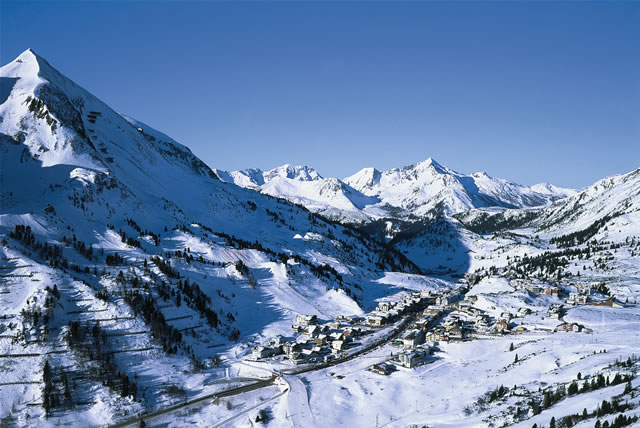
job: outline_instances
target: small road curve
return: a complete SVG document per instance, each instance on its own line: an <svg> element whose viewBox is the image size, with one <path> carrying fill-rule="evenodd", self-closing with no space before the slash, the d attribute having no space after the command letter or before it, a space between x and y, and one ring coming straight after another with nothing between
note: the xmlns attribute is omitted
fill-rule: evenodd
<svg viewBox="0 0 640 428"><path fill-rule="evenodd" d="M292 423L294 427L306 427L313 426L314 419L310 408L308 392L306 387L299 377L291 375L285 375L283 377L290 387L288 398L288 408Z"/></svg>

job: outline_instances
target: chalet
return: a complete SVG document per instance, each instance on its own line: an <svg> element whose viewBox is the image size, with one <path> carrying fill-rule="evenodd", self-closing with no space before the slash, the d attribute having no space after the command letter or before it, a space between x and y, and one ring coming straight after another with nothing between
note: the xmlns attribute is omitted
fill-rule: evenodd
<svg viewBox="0 0 640 428"><path fill-rule="evenodd" d="M431 331L427 333L425 337L426 341L431 342L438 342L446 339L447 337L446 332L445 334L444 330L439 329L437 330Z"/></svg>
<svg viewBox="0 0 640 428"><path fill-rule="evenodd" d="M424 361L426 354L423 350L415 350L411 351L404 352L399 354L397 358L400 365L407 368L413 368L420 365L424 363Z"/></svg>
<svg viewBox="0 0 640 428"><path fill-rule="evenodd" d="M379 315L367 315L365 319L365 324L369 326L379 327L383 325L385 322L385 318Z"/></svg>
<svg viewBox="0 0 640 428"><path fill-rule="evenodd" d="M314 343L317 345L325 345L327 342L327 335L325 334L321 334L316 337L315 336Z"/></svg>
<svg viewBox="0 0 640 428"><path fill-rule="evenodd" d="M432 317L436 317L440 315L443 312L440 310L436 309L432 307L431 307L429 308L428 308L423 311L423 315Z"/></svg>
<svg viewBox="0 0 640 428"><path fill-rule="evenodd" d="M312 348L313 349L305 349L301 351L300 355L306 360L311 362L316 361L321 359L321 357L316 349Z"/></svg>
<svg viewBox="0 0 640 428"><path fill-rule="evenodd" d="M507 312L502 312L500 315L499 319L501 320L510 321L513 317L513 315L511 313Z"/></svg>
<svg viewBox="0 0 640 428"><path fill-rule="evenodd" d="M545 287L543 290L543 294L550 296L554 296L557 297L559 292L559 289L555 287Z"/></svg>
<svg viewBox="0 0 640 428"><path fill-rule="evenodd" d="M317 337L320 333L321 331L318 325L309 325L306 330L305 333L307 335L312 338L313 338Z"/></svg>
<svg viewBox="0 0 640 428"><path fill-rule="evenodd" d="M464 330L459 327L452 327L448 332L449 339L462 340L464 337Z"/></svg>
<svg viewBox="0 0 640 428"><path fill-rule="evenodd" d="M283 345L284 341L284 337L281 335L275 335L268 343L268 345L275 348L277 347L281 347Z"/></svg>
<svg viewBox="0 0 640 428"><path fill-rule="evenodd" d="M577 284L578 292L587 296L592 294L592 289L589 285L583 284Z"/></svg>
<svg viewBox="0 0 640 428"><path fill-rule="evenodd" d="M440 306L444 306L448 305L448 297L446 296L438 296L436 299L435 304Z"/></svg>
<svg viewBox="0 0 640 428"><path fill-rule="evenodd" d="M501 321L496 322L495 327L496 332L502 333L507 332L509 331L509 327L508 322L504 320L499 320Z"/></svg>
<svg viewBox="0 0 640 428"><path fill-rule="evenodd" d="M385 363L379 363L381 364L376 364L370 367L369 370L374 373L385 376L387 376L392 373L395 369L393 365Z"/></svg>
<svg viewBox="0 0 640 428"><path fill-rule="evenodd" d="M555 328L555 331L574 332L580 332L584 329L583 328L580 324L574 323L565 323L561 324Z"/></svg>
<svg viewBox="0 0 640 428"><path fill-rule="evenodd" d="M598 306L606 306L616 308L623 308L624 306L623 304L619 302L614 299L598 302L594 302L590 304Z"/></svg>
<svg viewBox="0 0 640 428"><path fill-rule="evenodd" d="M341 340L339 340L331 342L331 348L334 350L341 351L345 349L346 349L346 342Z"/></svg>
<svg viewBox="0 0 640 428"><path fill-rule="evenodd" d="M337 331L330 333L330 340L333 341L340 340L344 340L345 335L343 331Z"/></svg>
<svg viewBox="0 0 640 428"><path fill-rule="evenodd" d="M583 294L575 293L570 293L570 294L569 298L567 302L571 304L586 304L588 300L588 296Z"/></svg>
<svg viewBox="0 0 640 428"><path fill-rule="evenodd" d="M403 337L403 344L405 348L412 348L421 344L425 342L425 332L422 330L412 330Z"/></svg>
<svg viewBox="0 0 640 428"><path fill-rule="evenodd" d="M289 356L295 353L300 351L300 345L296 342L287 342L283 344L283 350L286 355Z"/></svg>
<svg viewBox="0 0 640 428"><path fill-rule="evenodd" d="M429 325L431 321L431 319L427 317L423 317L416 321L416 326L423 329L426 329Z"/></svg>
<svg viewBox="0 0 640 428"><path fill-rule="evenodd" d="M302 361L303 355L298 351L294 352L290 353L292 354L287 354L287 358L293 363L295 364L299 364Z"/></svg>
<svg viewBox="0 0 640 428"><path fill-rule="evenodd" d="M476 327L481 328L487 328L489 325L489 320L487 315L480 315L478 316L477 316L474 323Z"/></svg>
<svg viewBox="0 0 640 428"><path fill-rule="evenodd" d="M394 305L392 302L388 301L384 301L378 303L376 310L380 312L387 312L391 310L394 306Z"/></svg>
<svg viewBox="0 0 640 428"><path fill-rule="evenodd" d="M280 354L282 351L278 348L273 348L262 346L255 346L252 351L252 357L257 360L257 359L268 358Z"/></svg>
<svg viewBox="0 0 640 428"><path fill-rule="evenodd" d="M308 327L306 326L317 324L317 316L315 315L309 315L297 314L296 317L296 324L301 325L299 326Z"/></svg>
<svg viewBox="0 0 640 428"><path fill-rule="evenodd" d="M361 329L356 327L354 328L348 328L343 331L345 337L351 337L351 338L360 336L361 334Z"/></svg>
<svg viewBox="0 0 640 428"><path fill-rule="evenodd" d="M421 290L419 294L420 294L420 297L425 298L431 298L432 296L431 290Z"/></svg>
<svg viewBox="0 0 640 428"><path fill-rule="evenodd" d="M553 305L549 308L548 313L548 317L551 319L559 319L562 315L563 311L563 307L560 305Z"/></svg>

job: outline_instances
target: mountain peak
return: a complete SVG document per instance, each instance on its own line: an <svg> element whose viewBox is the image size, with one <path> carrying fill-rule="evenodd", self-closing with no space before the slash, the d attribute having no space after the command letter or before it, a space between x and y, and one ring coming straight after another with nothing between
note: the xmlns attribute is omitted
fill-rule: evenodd
<svg viewBox="0 0 640 428"><path fill-rule="evenodd" d="M322 177L316 170L311 167L304 165L295 165L286 164L268 171L264 173L265 180L269 181L274 178L279 177L291 179L299 181L313 181L321 179Z"/></svg>
<svg viewBox="0 0 640 428"><path fill-rule="evenodd" d="M360 191L370 190L378 185L380 180L381 175L380 171L375 168L371 167L367 167L362 169L352 176L346 177L343 181L352 187Z"/></svg>
<svg viewBox="0 0 640 428"><path fill-rule="evenodd" d="M62 87L71 86L76 86L71 81L50 65L48 61L29 48L21 53L15 60L0 68L0 77L15 79L19 80L18 87L24 92L34 92L43 85L49 83Z"/></svg>
<svg viewBox="0 0 640 428"><path fill-rule="evenodd" d="M40 70L40 63L44 60L40 57L31 49L28 49L23 52L11 62L0 68L0 76L10 78L14 77L18 78L37 77Z"/></svg>

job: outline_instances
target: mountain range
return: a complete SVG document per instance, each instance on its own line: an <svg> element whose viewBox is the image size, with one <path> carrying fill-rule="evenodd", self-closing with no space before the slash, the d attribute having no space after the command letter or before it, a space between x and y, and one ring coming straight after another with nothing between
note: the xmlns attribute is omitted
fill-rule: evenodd
<svg viewBox="0 0 640 428"><path fill-rule="evenodd" d="M342 221L357 222L389 218L406 220L444 215L449 216L475 208L499 207L504 208L521 208L543 206L576 193L576 190L561 188L545 183L528 187L490 176L483 172L462 174L440 164L429 157L426 161L399 168L383 171L372 168L364 168L353 175L343 179L325 178L311 167L285 165L271 170L249 169L229 172L222 170L214 170L221 180L304 205L311 210Z"/></svg>
<svg viewBox="0 0 640 428"><path fill-rule="evenodd" d="M564 391L569 380L596 379L596 371L609 367L611 378L625 367L632 373L629 341L638 318L636 304L614 309L615 296L630 302L640 299L637 262L640 249L640 169L601 180L579 191L543 184L527 187L481 173L461 174L431 159L385 172L368 167L345 179L325 178L311 167L286 165L267 171L252 169L229 172L209 166L183 145L146 124L119 113L62 74L29 49L0 70L0 354L3 370L0 379L0 426L94 426L157 423L173 426L257 425L271 407L275 426L371 426L379 411L391 423L444 421L447 426L479 426L531 422L531 418L576 414L580 409L564 393L539 416L528 403L542 403L547 391ZM405 351L397 348L399 333L405 341L419 334L418 322L434 331L486 332L474 336ZM611 307L570 306L561 321L547 315L576 291L577 280L595 290L588 298L610 299ZM430 349L427 365L381 374L369 369L421 349ZM416 311L379 328L362 321L381 304ZM465 314L455 304L437 315L414 306L426 295L465 299ZM506 315L517 334L479 329L482 321L497 326ZM607 390L582 388L580 394L597 394L590 407L593 420ZM285 344L289 342L296 364L267 352ZM552 333L565 319L592 331ZM563 292L562 298L538 292L552 283ZM425 397L425 407L414 409L414 397Z"/></svg>

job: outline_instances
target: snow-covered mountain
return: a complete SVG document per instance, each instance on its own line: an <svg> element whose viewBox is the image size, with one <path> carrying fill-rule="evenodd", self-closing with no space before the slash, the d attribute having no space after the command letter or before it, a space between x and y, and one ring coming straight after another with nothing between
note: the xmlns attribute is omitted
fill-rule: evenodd
<svg viewBox="0 0 640 428"><path fill-rule="evenodd" d="M539 185L528 187L490 176L483 172L468 174L462 174L452 170L430 158L426 160L412 165L381 172L373 168L366 168L343 180L364 195L380 198L380 204L401 208L414 215L422 216L435 210L447 216L474 208L491 207L503 207L516 208L541 206L574 193L572 189L563 189L548 185Z"/></svg>
<svg viewBox="0 0 640 428"><path fill-rule="evenodd" d="M258 190L262 193L285 199L304 206L311 211L336 219L352 222L366 221L369 217L363 210L368 206L378 202L377 198L365 196L337 178L324 178L313 168L306 166L294 166L286 164L285 165L266 171L258 169L249 169L229 172L216 169L215 172L222 181L235 184L242 187Z"/></svg>
<svg viewBox="0 0 640 428"><path fill-rule="evenodd" d="M301 204L311 210L343 221L356 222L387 218L405 219L423 217L430 214L435 214L448 216L475 208L493 207L512 208L543 206L562 198L575 194L574 190L561 188L548 184L540 184L528 187L492 177L483 172L466 175L454 171L430 159L413 165L381 172L374 168L364 168L357 173L342 180L334 178L324 178L309 166L294 166L286 165L264 172L258 169L250 169L230 172L215 170L216 174L225 182L229 182Z"/></svg>
<svg viewBox="0 0 640 428"><path fill-rule="evenodd" d="M32 352L44 356L36 362L40 368L59 342L65 342L70 324L79 321L83 326L106 318L126 321L102 326L111 336L134 330L140 332L109 343L113 352L128 348L150 349L153 354L131 359L125 353L110 361L109 372L145 373L138 382L145 388L144 401L156 406L164 401L163 382L173 372L187 373L193 361L208 360L221 351L210 344L232 348L237 340L251 340L273 326L290 326L298 313L310 313L321 317L362 313L363 308L375 306L375 299L394 291L394 283L377 283L386 271L418 272L416 267L400 254L352 228L330 222L294 204L221 181L216 173L184 146L151 127L120 114L53 68L46 60L29 49L0 70L0 261L2 279L0 332L6 336L21 333L18 342L2 341L0 351L5 354ZM105 411L103 405L139 411L140 404L108 391L121 381L110 381L110 387L83 372L85 366L105 374L104 361L89 360L70 350L69 355L48 358L55 367L75 365L81 378L74 391L91 403L73 412L86 425L110 423L118 412ZM0 417L10 413L25 423L24 395L41 402L40 371L11 359L11 380L32 382L18 395L0 389ZM313 182L319 176L312 170L285 169L273 173ZM41 337L38 321L28 318L25 311L47 311L47 337ZM55 285L56 306L44 306ZM194 325L200 330L192 335L177 334ZM244 348L233 351L241 354L251 351ZM204 387L201 379L196 381L197 389ZM19 275L24 266L29 275Z"/></svg>
<svg viewBox="0 0 640 428"><path fill-rule="evenodd" d="M455 216L468 228L482 232L489 232L527 227L545 235L558 235L583 232L590 229L595 236L599 230L611 229L611 232L623 236L631 236L640 231L636 225L640 223L640 168L629 173L605 178L600 180L572 196L555 202L549 206L525 210L472 210Z"/></svg>
<svg viewBox="0 0 640 428"><path fill-rule="evenodd" d="M0 198L4 223L14 223L28 212L42 213L50 205L58 215L52 221L86 232L84 238L91 240L96 238L92 234L104 231L108 225L119 225L134 217L150 231L167 225L201 223L224 233L280 251L285 247L293 254L304 253L315 244L292 238L297 234L312 232L324 234L306 210L221 181L216 173L184 146L146 125L118 113L64 76L31 50L27 50L11 63L0 69L0 118L0 134L2 141L0 156ZM321 178L315 171L305 168L284 167L264 174L246 174L247 179L264 180L272 184L275 176L306 183L320 182ZM343 229L331 226L334 237L342 239ZM48 234L55 237L54 228L50 226ZM340 252L340 244L336 240L335 251Z"/></svg>
<svg viewBox="0 0 640 428"><path fill-rule="evenodd" d="M323 177L311 168L285 166L271 171L249 170L231 173L209 168L184 146L139 121L120 114L61 74L30 50L0 70L0 353L3 369L0 378L0 426L94 426L117 425L216 426L222 424L254 427L258 418L269 425L369 427L381 420L403 425L485 426L495 424L541 425L588 408L589 427L599 416L604 398L620 397L637 408L637 357L629 342L638 321L637 305L620 308L568 306L563 320L548 317L550 305L560 305L577 287L566 282L560 297L527 290L500 273L524 276L522 258L556 251L552 269L529 269L539 286L563 274L594 285L607 283L614 297L639 300L637 258L640 244L628 235L638 235L640 171L602 180L578 194L536 209L510 209L504 207L544 204L568 192L545 184L529 189L481 174L461 175L430 160L410 167L384 172L368 169L344 181ZM515 334L484 330L455 307L428 321L430 331L448 332L455 326L463 327L470 340L440 340L437 349L422 343L409 352L424 350L425 365L401 369L395 342L398 333L415 335L427 320L410 292L463 293L468 288L451 276L474 271L481 277L466 301L493 326L507 312ZM386 246L357 229L330 221L279 197L286 198L323 212L375 218L387 215L408 216L429 206L447 213L476 206L491 206L451 217L405 221L408 229ZM614 241L570 262L549 239L590 228L595 223L598 236ZM615 378L624 369L632 381L583 389L577 394L558 394L558 401L542 410L543 392L565 390L573 379ZM391 321L380 328L362 324L362 319L382 299L395 305ZM565 321L578 323L592 332L551 332ZM399 365L388 377L365 369L379 363ZM483 221L502 233L480 235L472 230ZM445 278L426 278L407 257ZM292 354L273 356L287 345ZM420 314L401 313L411 307ZM386 228L395 224L379 218Z"/></svg>

